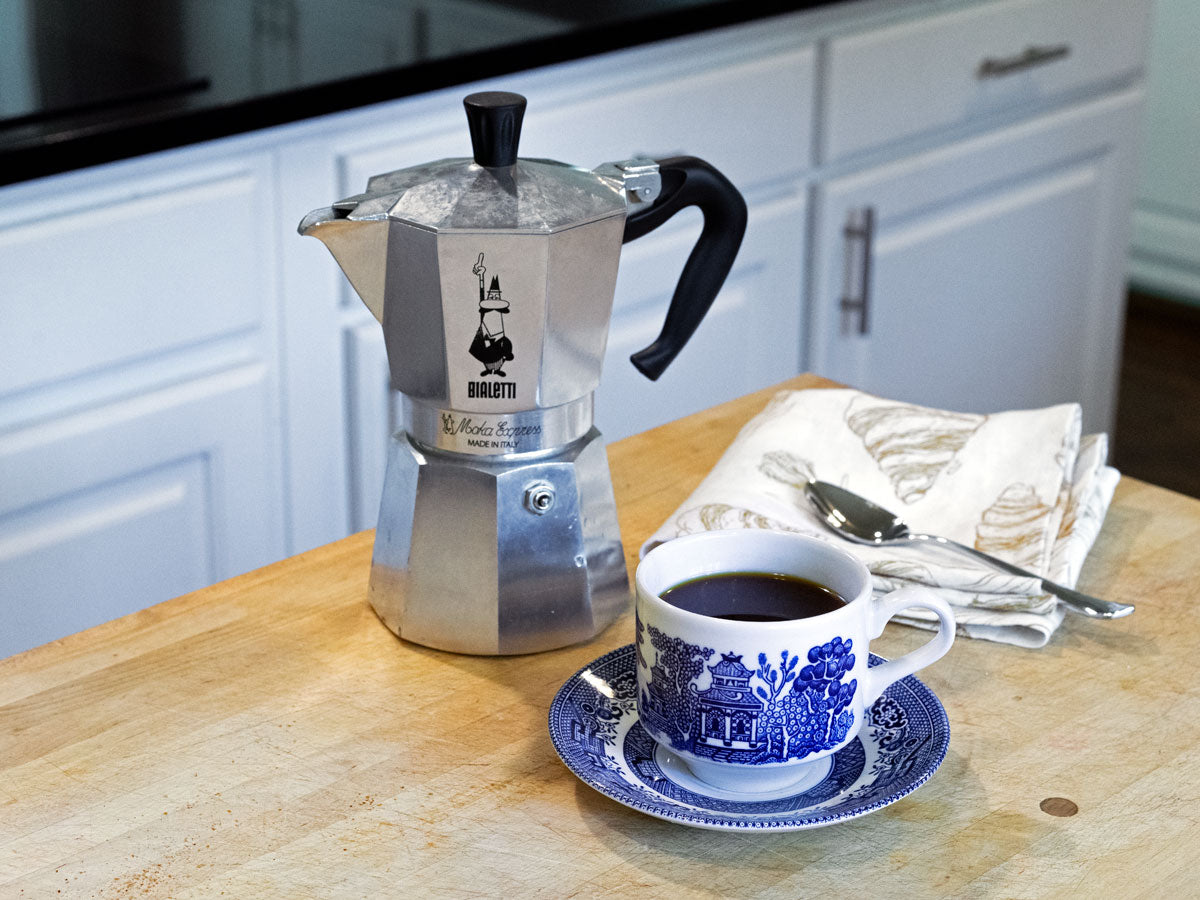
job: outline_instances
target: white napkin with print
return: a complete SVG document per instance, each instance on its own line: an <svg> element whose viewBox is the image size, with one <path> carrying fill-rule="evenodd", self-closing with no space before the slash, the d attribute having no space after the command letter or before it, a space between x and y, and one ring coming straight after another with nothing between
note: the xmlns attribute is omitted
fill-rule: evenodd
<svg viewBox="0 0 1200 900"><path fill-rule="evenodd" d="M1100 528L1119 478L1117 470L1106 465L1107 437L1102 434L1081 436L1081 412L1077 404L985 415L949 412L888 400L846 388L780 392L740 433L699 487L645 544L641 552L680 535L707 530L756 526L805 533L839 544L866 562L878 594L914 583L930 586L954 606L960 634L1030 647L1044 646L1065 615L1059 602L1041 589L1039 579L1008 575L958 552L925 544L876 547L850 543L826 530L802 493L808 479L832 482L862 495L900 516L915 531L945 536L1072 587ZM914 608L896 617L913 625L932 627L933 615Z"/></svg>

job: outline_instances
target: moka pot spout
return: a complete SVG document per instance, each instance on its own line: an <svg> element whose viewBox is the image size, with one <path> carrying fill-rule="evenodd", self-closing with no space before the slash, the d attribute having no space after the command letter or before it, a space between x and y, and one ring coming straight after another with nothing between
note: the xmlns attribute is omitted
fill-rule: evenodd
<svg viewBox="0 0 1200 900"><path fill-rule="evenodd" d="M385 277L387 265L388 218L372 219L348 218L347 211L336 205L315 210L304 217L298 228L299 234L315 237L322 241L333 256L357 293L377 320L382 324L384 315Z"/></svg>

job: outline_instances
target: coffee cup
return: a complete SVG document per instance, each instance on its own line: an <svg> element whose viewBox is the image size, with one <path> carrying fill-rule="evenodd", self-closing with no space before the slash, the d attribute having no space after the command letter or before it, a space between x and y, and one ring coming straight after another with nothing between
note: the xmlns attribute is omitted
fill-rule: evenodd
<svg viewBox="0 0 1200 900"><path fill-rule="evenodd" d="M833 754L856 738L866 712L890 684L937 660L950 649L956 626L950 606L929 589L911 585L875 599L867 567L849 552L812 537L758 528L686 535L657 546L642 559L636 571L637 706L640 723L665 753L676 756L699 781L722 790L750 793L802 790L822 780L831 768ZM918 606L935 613L939 628L927 643L898 658L870 668L868 646L896 612Z"/></svg>

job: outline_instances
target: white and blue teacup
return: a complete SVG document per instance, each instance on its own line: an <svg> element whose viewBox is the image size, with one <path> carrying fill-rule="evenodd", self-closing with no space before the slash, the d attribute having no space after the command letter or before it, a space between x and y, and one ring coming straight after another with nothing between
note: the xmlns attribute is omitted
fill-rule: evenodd
<svg viewBox="0 0 1200 900"><path fill-rule="evenodd" d="M913 585L874 599L867 567L850 553L812 537L759 529L688 534L655 547L641 560L636 573L637 704L640 723L661 748L678 757L700 781L721 789L742 792L771 792L794 786L801 790L821 780L830 769L833 754L856 737L865 713L889 685L940 658L951 648L956 627L950 606L930 590ZM722 619L681 609L663 600L661 594L682 583L705 576L749 572L797 576L831 588L847 602L842 607L810 617L766 622ZM869 669L868 644L898 611L918 606L935 612L940 626L932 639L913 652Z"/></svg>

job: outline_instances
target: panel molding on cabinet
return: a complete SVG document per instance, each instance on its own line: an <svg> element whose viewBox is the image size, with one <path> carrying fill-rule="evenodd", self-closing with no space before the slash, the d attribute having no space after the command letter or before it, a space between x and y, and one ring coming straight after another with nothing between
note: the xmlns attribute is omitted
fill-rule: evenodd
<svg viewBox="0 0 1200 900"><path fill-rule="evenodd" d="M328 140L286 143L278 151L280 182L278 237L280 300L282 412L287 520L288 553L296 554L341 538L350 532L346 485L347 469L345 426L347 388L344 379L342 324L347 311L342 307L346 278L319 239L298 235L296 226L313 209L324 207L345 195L338 192L337 156Z"/></svg>

